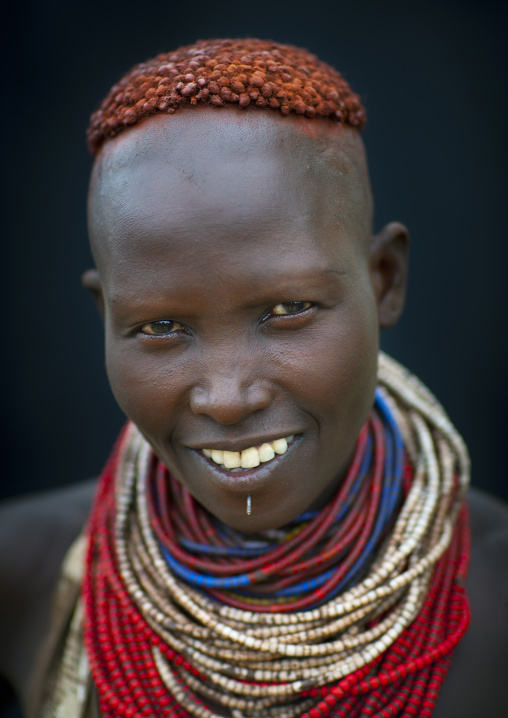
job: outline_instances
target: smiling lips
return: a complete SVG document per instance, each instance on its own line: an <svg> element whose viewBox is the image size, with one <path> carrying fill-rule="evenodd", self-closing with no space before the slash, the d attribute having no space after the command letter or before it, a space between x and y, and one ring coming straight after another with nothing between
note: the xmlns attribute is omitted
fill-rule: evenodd
<svg viewBox="0 0 508 718"><path fill-rule="evenodd" d="M273 441L264 443L258 447L251 447L238 452L222 450L218 450L202 449L203 454L219 465L223 466L227 469L237 469L241 468L245 469L254 468L263 463L269 462L277 455L282 455L287 452L288 445L295 436L291 435L286 437L277 439Z"/></svg>

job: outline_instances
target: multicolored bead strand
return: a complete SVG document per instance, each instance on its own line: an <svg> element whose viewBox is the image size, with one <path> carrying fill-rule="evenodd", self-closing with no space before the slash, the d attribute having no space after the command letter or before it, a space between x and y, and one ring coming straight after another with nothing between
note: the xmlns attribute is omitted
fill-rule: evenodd
<svg viewBox="0 0 508 718"><path fill-rule="evenodd" d="M167 471L134 426L128 424L101 479L89 527L89 547L83 593L85 612L85 643L103 717L134 716L283 718L431 716L453 649L468 627L469 611L464 585L469 557L469 532L464 497L470 476L466 448L438 403L420 382L394 361L381 354L376 404L358 439L350 470L333 500L320 512L304 514L282 530L273 531L255 541L222 525L205 511Z"/></svg>

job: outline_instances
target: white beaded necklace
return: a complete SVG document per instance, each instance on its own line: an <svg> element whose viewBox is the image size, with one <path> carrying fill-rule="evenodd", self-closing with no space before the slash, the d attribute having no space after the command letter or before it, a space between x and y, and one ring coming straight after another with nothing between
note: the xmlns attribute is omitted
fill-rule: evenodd
<svg viewBox="0 0 508 718"><path fill-rule="evenodd" d="M227 709L266 717L293 718L304 710L306 703L290 704L304 689L335 682L374 660L384 652L415 619L426 596L435 564L447 549L469 481L469 461L465 445L436 399L416 377L382 352L379 358L379 383L402 432L406 449L415 469L415 477L392 532L366 576L359 583L319 608L295 613L263 613L239 610L211 600L178 579L169 569L150 525L147 504L147 484L153 460L153 452L138 430L131 424L123 446L116 477L116 502L115 543L119 569L127 590L143 617L162 640L187 657L194 667L209 680L201 684L181 666L179 673L189 687ZM218 714L190 701L164 656L155 646L152 653L162 680L181 705L197 718L215 718ZM459 489L454 491L454 472L458 475ZM372 628L372 620L378 616L382 619Z"/></svg>

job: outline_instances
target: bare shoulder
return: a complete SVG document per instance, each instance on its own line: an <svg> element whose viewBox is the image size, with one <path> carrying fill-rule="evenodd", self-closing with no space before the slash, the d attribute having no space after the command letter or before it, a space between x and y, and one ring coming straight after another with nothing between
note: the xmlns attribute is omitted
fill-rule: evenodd
<svg viewBox="0 0 508 718"><path fill-rule="evenodd" d="M465 718L508 715L508 695L506 691L506 678L508 666L508 503L483 492L471 489L468 500L470 512L472 535L472 553L467 585L471 605L472 617L468 632L455 651L451 668L442 688L436 708L435 718L448 718L457 714Z"/></svg>
<svg viewBox="0 0 508 718"><path fill-rule="evenodd" d="M38 652L49 626L51 598L65 553L86 522L94 492L95 481L89 481L71 487L8 501L0 505L0 675L5 675L19 693L23 695ZM504 688L508 663L508 505L502 501L477 490L471 490L469 498L473 543L468 585L472 611L471 627L456 651L449 674L442 688L433 718L448 718L455 715L467 718L508 714L508 697Z"/></svg>
<svg viewBox="0 0 508 718"><path fill-rule="evenodd" d="M476 548L480 549L482 547L491 545L493 541L496 542L508 536L508 503L501 499L493 495L477 489L471 488L468 495L468 503L470 512L471 528L475 543Z"/></svg>
<svg viewBox="0 0 508 718"><path fill-rule="evenodd" d="M49 626L52 595L66 551L85 524L90 508L95 486L95 479L61 489L47 491L23 497L11 499L0 504L0 675L6 677L18 692L23 694L37 655Z"/></svg>

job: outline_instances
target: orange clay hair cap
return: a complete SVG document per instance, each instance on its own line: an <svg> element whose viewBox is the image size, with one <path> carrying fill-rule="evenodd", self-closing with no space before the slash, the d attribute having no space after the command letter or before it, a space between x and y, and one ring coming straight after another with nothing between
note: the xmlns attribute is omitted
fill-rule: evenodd
<svg viewBox="0 0 508 718"><path fill-rule="evenodd" d="M161 54L146 62L138 64L112 88L97 111L92 115L87 133L88 145L93 155L97 154L104 141L149 116L159 113L173 114L179 107L205 104L220 107L233 104L240 108L252 107L277 111L285 115L291 112L309 117L325 117L361 130L365 122L365 112L358 97L338 72L304 49L256 39L200 41L167 54Z"/></svg>

